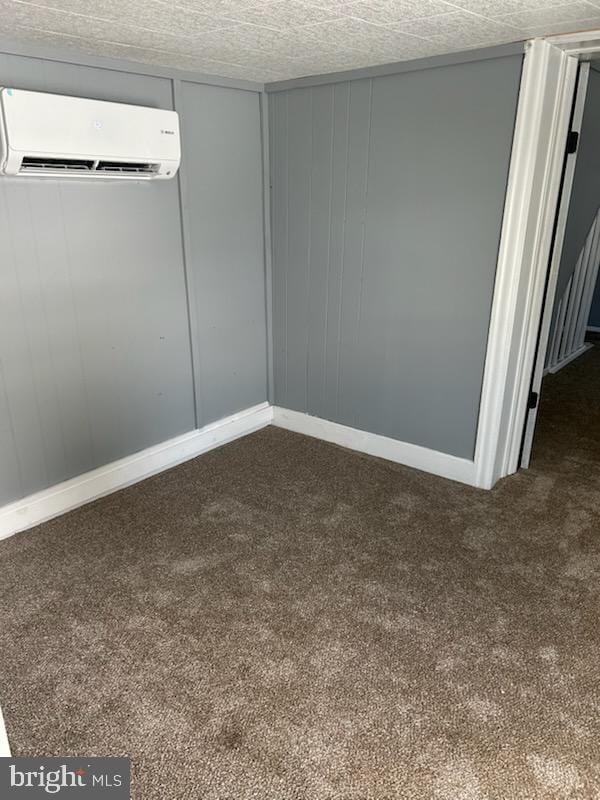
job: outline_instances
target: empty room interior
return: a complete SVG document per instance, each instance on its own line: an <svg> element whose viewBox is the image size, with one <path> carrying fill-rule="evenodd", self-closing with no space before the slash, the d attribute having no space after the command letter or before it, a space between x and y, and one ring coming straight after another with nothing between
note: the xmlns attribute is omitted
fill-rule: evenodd
<svg viewBox="0 0 600 800"><path fill-rule="evenodd" d="M93 796L163 800L599 800L600 789L600 0L95 0L0 0L0 797Z"/></svg>

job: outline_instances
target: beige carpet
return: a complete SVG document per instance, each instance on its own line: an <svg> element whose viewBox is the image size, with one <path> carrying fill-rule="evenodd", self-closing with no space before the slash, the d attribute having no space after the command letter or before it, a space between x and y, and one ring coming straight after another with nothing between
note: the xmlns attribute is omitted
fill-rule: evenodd
<svg viewBox="0 0 600 800"><path fill-rule="evenodd" d="M547 382L533 469L503 482L490 494L271 428L0 544L1 604L0 697L14 754L128 754L133 758L134 797L146 800L392 800L538 800L600 798L600 346Z"/></svg>

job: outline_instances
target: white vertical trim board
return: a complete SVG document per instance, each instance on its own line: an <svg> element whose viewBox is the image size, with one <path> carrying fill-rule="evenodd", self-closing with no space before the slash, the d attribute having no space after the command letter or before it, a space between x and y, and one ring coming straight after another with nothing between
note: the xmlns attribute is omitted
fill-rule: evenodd
<svg viewBox="0 0 600 800"><path fill-rule="evenodd" d="M382 435L366 432L304 413L275 406L273 410L273 425L339 445L352 450L375 456L430 473L466 484L475 485L475 465L472 461L409 443L399 441Z"/></svg>
<svg viewBox="0 0 600 800"><path fill-rule="evenodd" d="M0 539L29 528L146 478L269 425L273 417L272 407L265 402L152 447L33 494L0 508Z"/></svg>
<svg viewBox="0 0 600 800"><path fill-rule="evenodd" d="M0 758L6 757L10 757L11 753L8 738L1 708L0 709Z"/></svg>
<svg viewBox="0 0 600 800"><path fill-rule="evenodd" d="M535 40L527 44L519 97L488 342L475 456L476 485L490 489L499 478L516 471L532 374L565 147L578 62L544 40Z"/></svg>

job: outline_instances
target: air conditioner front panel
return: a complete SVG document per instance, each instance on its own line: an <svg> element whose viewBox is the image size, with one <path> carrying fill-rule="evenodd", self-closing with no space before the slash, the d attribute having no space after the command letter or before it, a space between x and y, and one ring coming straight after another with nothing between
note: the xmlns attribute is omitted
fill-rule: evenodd
<svg viewBox="0 0 600 800"><path fill-rule="evenodd" d="M177 113L173 111L15 89L3 88L0 93L0 99L3 121L3 151L4 171L10 174L36 173L35 160L46 163L36 172L50 171L53 162L57 164L57 174L77 172L84 173L85 169L74 162L101 162L112 164L121 162L146 166L158 165L153 177L161 177L161 172L176 172L180 157L179 121ZM132 171L120 170L120 177L133 177ZM20 170L24 158L31 159L26 169ZM113 175L106 168L102 177ZM150 170L145 168L145 177L150 176ZM69 162L73 162L73 170L69 169Z"/></svg>

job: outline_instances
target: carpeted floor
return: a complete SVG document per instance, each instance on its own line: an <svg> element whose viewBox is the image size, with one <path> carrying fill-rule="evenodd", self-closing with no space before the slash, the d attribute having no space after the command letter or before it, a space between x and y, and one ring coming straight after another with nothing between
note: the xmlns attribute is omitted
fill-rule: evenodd
<svg viewBox="0 0 600 800"><path fill-rule="evenodd" d="M533 467L485 493L280 430L270 428L0 544L1 598L0 697L14 754L131 754L135 799L260 800L537 800L600 798L600 346L546 382Z"/></svg>

